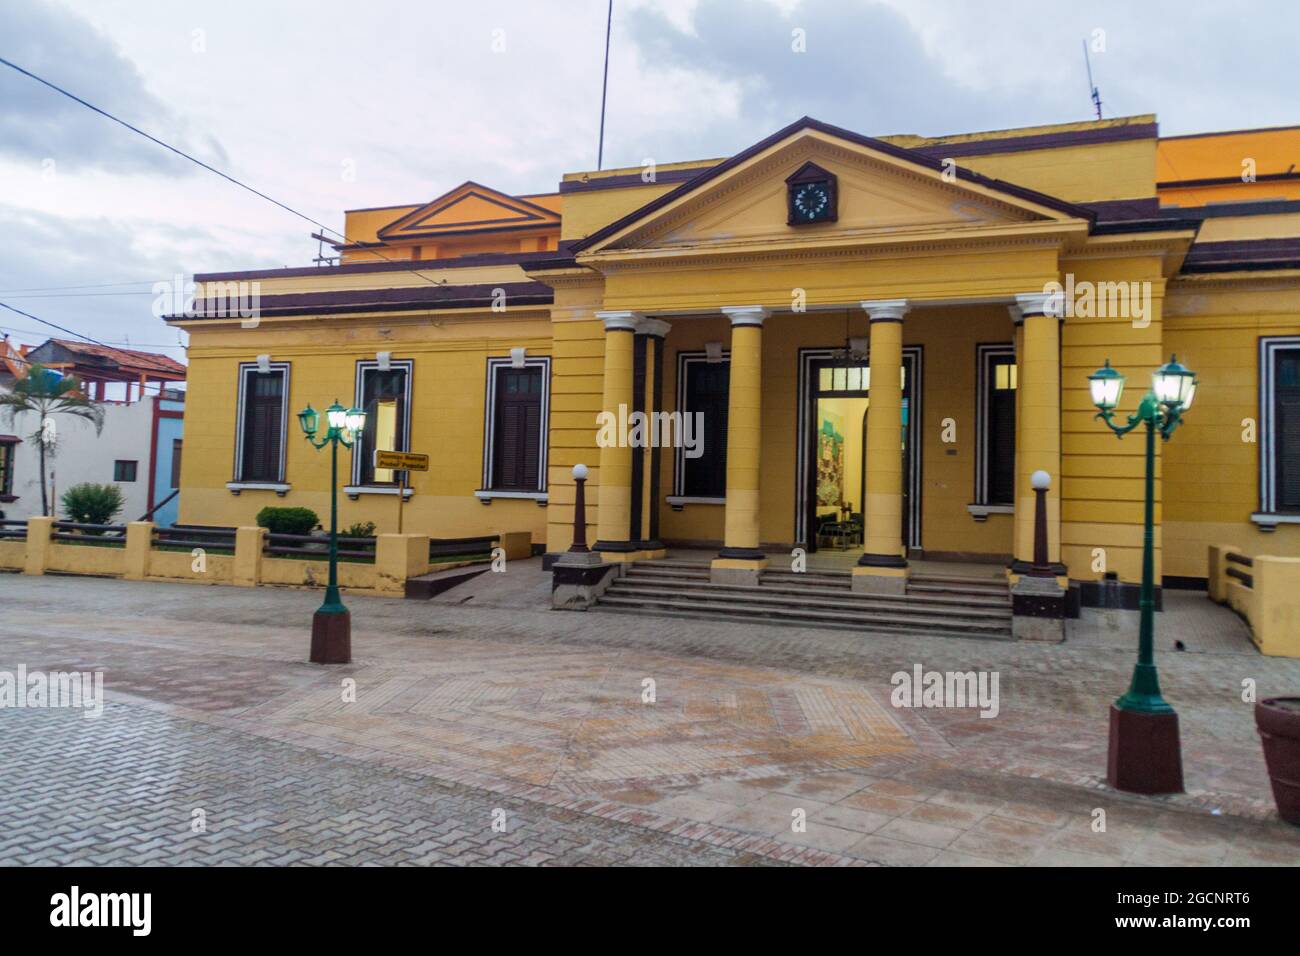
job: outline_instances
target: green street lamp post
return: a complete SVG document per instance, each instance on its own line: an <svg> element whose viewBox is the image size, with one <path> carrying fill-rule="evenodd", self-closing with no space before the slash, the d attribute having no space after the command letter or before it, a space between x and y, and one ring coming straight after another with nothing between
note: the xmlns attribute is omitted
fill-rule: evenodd
<svg viewBox="0 0 1300 956"><path fill-rule="evenodd" d="M1107 362L1089 378L1091 395L1100 419L1119 437L1145 425L1145 495L1142 579L1139 604L1140 618L1138 658L1128 690L1111 707L1107 781L1118 790L1148 794L1182 792L1183 780L1177 715L1161 694L1154 657L1154 497L1155 435L1167 442L1191 405L1197 384L1194 374L1174 358L1153 373L1152 386L1124 425L1114 424L1114 411L1121 399L1125 378Z"/></svg>
<svg viewBox="0 0 1300 956"><path fill-rule="evenodd" d="M324 601L313 617L310 661L324 664L349 663L351 658L350 613L342 602L338 584L338 500L338 447L351 448L357 435L364 429L366 413L359 408L346 409L336 400L325 412L327 429L323 438L316 440L320 414L309 405L298 414L299 423L308 442L317 450L331 446L331 500L328 583Z"/></svg>

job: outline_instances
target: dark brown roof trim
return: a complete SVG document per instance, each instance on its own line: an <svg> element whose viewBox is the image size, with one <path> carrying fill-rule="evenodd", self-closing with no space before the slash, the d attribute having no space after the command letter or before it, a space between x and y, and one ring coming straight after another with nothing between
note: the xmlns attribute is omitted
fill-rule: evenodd
<svg viewBox="0 0 1300 956"><path fill-rule="evenodd" d="M1190 249L1181 270L1186 273L1220 271L1277 269L1296 268L1296 263L1300 263L1300 237L1236 240L1198 243Z"/></svg>
<svg viewBox="0 0 1300 956"><path fill-rule="evenodd" d="M1273 127L1206 132L1187 134L1181 134L1161 137L1162 140L1176 140L1252 134L1287 131L1300 129L1300 126L1277 126Z"/></svg>
<svg viewBox="0 0 1300 956"><path fill-rule="evenodd" d="M293 278L313 276L348 275L381 272L415 271L433 269L451 269L498 265L523 264L557 255L554 250L539 252L513 253L484 253L444 259L418 260L405 260L389 262L358 263L328 267L309 267L195 274L194 282Z"/></svg>
<svg viewBox="0 0 1300 956"><path fill-rule="evenodd" d="M1136 220L1153 218L1159 214L1160 205L1157 197L1089 202L1079 203L1085 208L1092 210L1096 215L1098 223L1122 220Z"/></svg>
<svg viewBox="0 0 1300 956"><path fill-rule="evenodd" d="M552 258L535 260L524 266L525 271L530 272L571 268L576 268L578 264L573 256L558 255L552 254Z"/></svg>
<svg viewBox="0 0 1300 956"><path fill-rule="evenodd" d="M559 193L584 192L604 189L623 188L653 185L659 183L674 183L688 181L711 167L697 167L692 169L666 170L656 172L655 179L650 182L643 181L639 173L593 178L586 181L576 180L564 180L559 185Z"/></svg>
<svg viewBox="0 0 1300 956"><path fill-rule="evenodd" d="M1148 123L1010 137L967 141L942 142L915 147L912 151L933 158L964 157L1008 153L1158 138L1158 124Z"/></svg>
<svg viewBox="0 0 1300 956"><path fill-rule="evenodd" d="M1167 218L1120 220L1098 223L1092 228L1091 235L1098 236L1129 234L1149 232L1164 232L1182 230L1199 231L1202 220L1195 218L1176 219L1171 217Z"/></svg>
<svg viewBox="0 0 1300 956"><path fill-rule="evenodd" d="M483 308L492 306L498 289L504 291L506 306L547 305L553 302L553 291L547 286L535 280L509 283L435 286L284 294L260 297L259 317L344 314L348 313ZM209 315L206 300L195 300L195 316L167 316L167 320L184 320L190 318L230 318L215 307Z"/></svg>
<svg viewBox="0 0 1300 956"><path fill-rule="evenodd" d="M1249 185L1238 176L1234 176L1157 182L1155 186L1159 189L1188 188L1225 185ZM1263 182L1300 180L1300 172L1289 172L1256 175L1254 182Z"/></svg>
<svg viewBox="0 0 1300 956"><path fill-rule="evenodd" d="M812 129L941 173L945 168L940 161L900 147L807 117L803 117L716 166L702 172L676 188L647 203L623 217L591 234L571 247L572 251L579 252L620 231L630 225L723 174L801 130ZM982 175L958 165L956 170L958 178L1093 222L1096 214L1078 205L1065 202L1057 198Z"/></svg>
<svg viewBox="0 0 1300 956"><path fill-rule="evenodd" d="M1284 214L1300 212L1300 200L1287 200L1279 199L1232 203L1217 203L1191 207L1165 206L1161 208L1159 215L1172 218L1192 218L1201 219L1210 218Z"/></svg>

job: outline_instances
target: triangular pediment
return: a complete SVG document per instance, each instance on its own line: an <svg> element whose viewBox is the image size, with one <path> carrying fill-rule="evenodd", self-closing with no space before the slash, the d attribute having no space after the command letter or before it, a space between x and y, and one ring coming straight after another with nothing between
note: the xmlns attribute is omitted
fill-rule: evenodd
<svg viewBox="0 0 1300 956"><path fill-rule="evenodd" d="M379 238L388 241L410 238L423 238L470 232L493 232L498 230L537 227L558 227L560 216L549 209L472 182L466 182L432 201L406 214L378 231Z"/></svg>
<svg viewBox="0 0 1300 956"><path fill-rule="evenodd" d="M1088 213L1050 197L911 154L907 150L811 121L802 121L690 182L586 239L576 250L583 253L750 247L761 245L814 245L829 242L916 240L984 231L1005 232L1079 219ZM792 195L802 184L829 179L833 211L824 221L802 223L791 209Z"/></svg>

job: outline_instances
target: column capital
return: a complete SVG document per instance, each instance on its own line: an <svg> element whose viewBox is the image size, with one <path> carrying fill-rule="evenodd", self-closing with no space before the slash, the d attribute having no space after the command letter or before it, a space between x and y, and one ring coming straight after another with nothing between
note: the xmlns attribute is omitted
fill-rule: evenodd
<svg viewBox="0 0 1300 956"><path fill-rule="evenodd" d="M663 320L654 318L642 318L637 324L636 332L658 338L663 338L667 335L671 328L671 324Z"/></svg>
<svg viewBox="0 0 1300 956"><path fill-rule="evenodd" d="M756 305L748 306L723 306L720 311L729 318L732 326L761 326L766 318L770 316L770 310L764 307Z"/></svg>
<svg viewBox="0 0 1300 956"><path fill-rule="evenodd" d="M870 322L883 321L897 321L901 322L904 316L911 308L909 301L905 299L896 299L894 300L864 300L860 302L861 307L867 312Z"/></svg>
<svg viewBox="0 0 1300 956"><path fill-rule="evenodd" d="M597 311L594 316L603 321L606 332L619 331L636 331L637 326L643 317L640 313L629 311Z"/></svg>
<svg viewBox="0 0 1300 956"><path fill-rule="evenodd" d="M1043 315L1063 318L1063 291L1039 292L1017 294L1015 306L1010 307L1013 322L1018 323L1027 317Z"/></svg>

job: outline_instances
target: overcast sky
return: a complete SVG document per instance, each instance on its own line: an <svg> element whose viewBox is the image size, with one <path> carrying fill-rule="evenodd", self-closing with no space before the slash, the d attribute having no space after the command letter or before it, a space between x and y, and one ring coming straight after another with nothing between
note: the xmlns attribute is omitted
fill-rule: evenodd
<svg viewBox="0 0 1300 956"><path fill-rule="evenodd" d="M564 172L595 167L606 0L288 2L280 0L0 0L0 54L334 228L342 228L342 209L426 201L469 178L512 192L550 192ZM1295 66L1300 40L1300 8L1293 0L1230 5L1195 2L1058 2L1054 0L615 0L605 166L728 156L805 113L870 135L953 133L1087 119L1091 112L1081 44L1103 30L1105 50L1092 56L1106 117L1156 112L1164 134L1300 123ZM163 349L179 337L151 315L150 284L178 273L310 265L313 227L4 67L0 67L0 300L107 342ZM0 309L0 326L20 341L44 341L40 325ZM805 31L806 53L791 49L795 29Z"/></svg>

